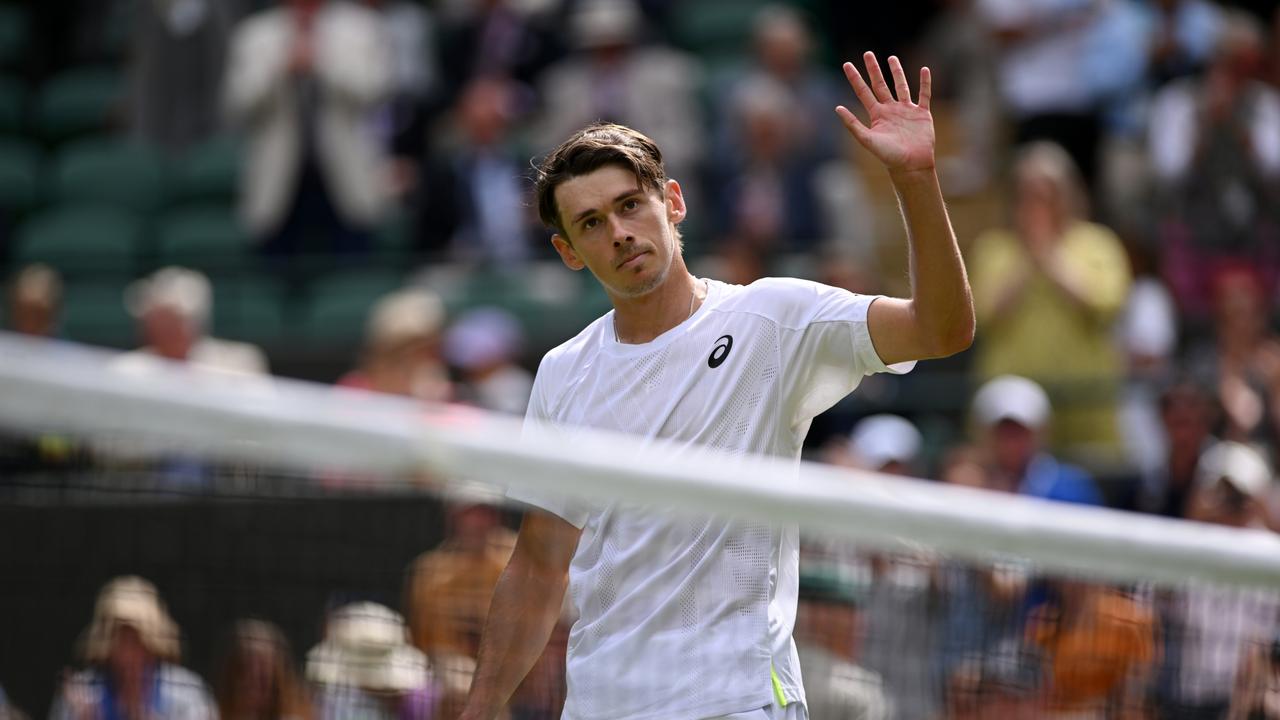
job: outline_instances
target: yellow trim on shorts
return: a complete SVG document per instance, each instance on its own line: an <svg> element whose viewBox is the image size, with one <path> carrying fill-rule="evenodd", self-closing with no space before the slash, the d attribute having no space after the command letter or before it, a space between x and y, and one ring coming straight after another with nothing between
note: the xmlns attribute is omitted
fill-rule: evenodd
<svg viewBox="0 0 1280 720"><path fill-rule="evenodd" d="M776 701L779 707L785 708L788 702L784 694L780 679L771 663L770 671L772 686Z"/></svg>

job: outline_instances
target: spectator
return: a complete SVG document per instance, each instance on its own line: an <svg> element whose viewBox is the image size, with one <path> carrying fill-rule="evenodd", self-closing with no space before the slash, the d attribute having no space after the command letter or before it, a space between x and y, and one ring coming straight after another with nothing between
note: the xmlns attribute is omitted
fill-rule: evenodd
<svg viewBox="0 0 1280 720"><path fill-rule="evenodd" d="M1154 98L1150 112L1149 155L1161 199L1160 245L1164 248L1164 271L1184 312L1196 321L1206 319L1210 290L1207 281L1221 264L1245 263L1258 269L1269 294L1280 270L1280 137L1280 93L1255 79L1260 71L1265 39L1260 23L1240 11L1227 12L1213 58L1204 76L1170 83Z"/></svg>
<svg viewBox="0 0 1280 720"><path fill-rule="evenodd" d="M297 676L288 644L278 627L268 622L256 620L241 620L236 623L232 631L229 649L223 660L216 693L221 720L310 720L313 716L304 688Z"/></svg>
<svg viewBox="0 0 1280 720"><path fill-rule="evenodd" d="M564 33L561 21L561 3L550 0L446 0L437 4L440 16L441 68L445 83L445 102L451 105L462 89L475 80L508 78L525 85L532 85L545 68L563 53L559 40Z"/></svg>
<svg viewBox="0 0 1280 720"><path fill-rule="evenodd" d="M763 257L813 248L826 236L826 228L822 226L818 198L814 184L816 166L799 145L806 136L795 113L794 100L780 83L768 77L759 77L739 86L729 112L740 121L740 146L724 154L716 190L721 243L744 245Z"/></svg>
<svg viewBox="0 0 1280 720"><path fill-rule="evenodd" d="M497 308L479 308L467 312L460 316L445 334L444 346L446 359L462 373L459 391L460 400L471 402L485 409L523 416L527 407L533 384L533 375L516 363L524 343L523 331L518 320L507 311Z"/></svg>
<svg viewBox="0 0 1280 720"><path fill-rule="evenodd" d="M1013 230L990 230L976 239L969 260L977 315L984 330L975 365L982 379L1010 373L1025 376L1049 388L1058 406L1053 446L1112 461L1119 453L1116 412L1122 367L1111 333L1111 323L1125 302L1131 278L1126 254L1118 238L1106 228L1088 222L1085 189L1069 157L1057 146L1040 142L1021 149L1013 171L1016 193Z"/></svg>
<svg viewBox="0 0 1280 720"><path fill-rule="evenodd" d="M1214 40L1218 37L1222 20L1222 9L1207 0L1157 0L1148 3L1151 23L1150 63L1149 74L1157 88L1171 81L1197 74L1207 65L1214 51Z"/></svg>
<svg viewBox="0 0 1280 720"><path fill-rule="evenodd" d="M532 256L534 248L545 245L545 238L530 212L530 186L526 174L529 155L518 147L511 129L526 103L521 97L521 88L511 81L498 78L481 78L470 83L462 92L455 109L451 136L428 166L419 199L418 233L420 246L441 256L476 263L485 263L514 271Z"/></svg>
<svg viewBox="0 0 1280 720"><path fill-rule="evenodd" d="M1139 510L1171 517L1186 518L1188 509L1188 501L1193 489L1196 469L1201 455L1212 440L1211 432L1215 424L1215 411L1212 397L1197 382L1182 380L1165 389L1160 398L1160 414L1165 436L1162 443L1166 449L1162 464L1144 472L1138 500Z"/></svg>
<svg viewBox="0 0 1280 720"><path fill-rule="evenodd" d="M1267 643L1254 643L1248 651L1239 675L1227 720L1280 720L1280 634Z"/></svg>
<svg viewBox="0 0 1280 720"><path fill-rule="evenodd" d="M1280 626L1280 597L1272 590L1204 585L1196 585L1173 591L1165 599L1166 622L1169 627L1169 648L1156 692L1158 717L1183 718L1225 718L1238 682L1243 680L1244 662L1257 646L1269 644ZM1201 457L1187 514L1194 520L1232 527L1261 529L1265 523L1265 497L1272 487L1272 474L1262 457L1246 445L1224 441L1209 448Z"/></svg>
<svg viewBox="0 0 1280 720"><path fill-rule="evenodd" d="M130 67L130 108L132 131L144 141L176 154L219 131L217 107L228 42L233 25L249 7L247 0L186 0L179 2L139 2L132 8L133 46Z"/></svg>
<svg viewBox="0 0 1280 720"><path fill-rule="evenodd" d="M319 720L346 720L357 717L372 720L429 720L434 717L438 699L425 656L406 642L406 634L401 615L377 603L362 602L344 606L334 611L328 622L324 641L307 653L307 678L317 686L316 697Z"/></svg>
<svg viewBox="0 0 1280 720"><path fill-rule="evenodd" d="M253 14L237 24L232 38L224 97L229 114L244 129L247 139L240 208L243 221L269 255L289 255L309 250L356 252L368 249L371 229L382 219L388 198L385 151L370 129L373 114L391 90L391 61L378 14L349 0L283 0L281 6Z"/></svg>
<svg viewBox="0 0 1280 720"><path fill-rule="evenodd" d="M814 38L803 15L796 8L786 5L766 5L756 11L753 23L753 43L747 66L740 74L717 80L716 85L724 88L716 102L716 108L723 108L722 115L716 118L718 157L726 160L750 146L741 117L735 110L744 101L739 95L763 83L773 85L785 99L784 104L789 110L790 143L795 163L813 173L819 163L837 158L841 142L835 125L829 122L832 109L839 101L839 89L833 81L831 72L814 65Z"/></svg>
<svg viewBox="0 0 1280 720"><path fill-rule="evenodd" d="M514 533L502 525L500 514L494 503L498 498L479 488L459 487L454 490L447 507L447 536L437 547L415 559L409 569L406 585L406 609L414 645L434 660L449 656L461 656L476 659L479 651L479 641L488 612L490 598L514 547Z"/></svg>
<svg viewBox="0 0 1280 720"><path fill-rule="evenodd" d="M1106 0L976 0L976 8L999 47L998 72L1000 96L1014 124L1015 141L1020 144L1036 140L1050 140L1064 147L1087 181L1094 178L1094 164L1100 133L1094 91L1085 72L1088 46L1097 16L1105 8Z"/></svg>
<svg viewBox="0 0 1280 720"><path fill-rule="evenodd" d="M699 66L687 55L664 46L640 46L643 20L634 0L597 0L579 4L569 20L569 31L578 52L546 69L538 86L544 103L544 115L537 133L538 147L551 147L590 122L600 120L618 122L634 128L653 138L663 150L663 158L669 175L692 185L705 148L702 118L695 94L700 80Z"/></svg>
<svg viewBox="0 0 1280 720"><path fill-rule="evenodd" d="M887 720L895 716L893 700L886 693L880 676L858 664L857 640L863 633L858 597L853 585L836 572L814 569L801 573L795 638L806 689L806 709L812 718L842 718L852 720Z"/></svg>
<svg viewBox="0 0 1280 720"><path fill-rule="evenodd" d="M845 463L858 467L879 472L910 477L919 477L923 474L919 464L923 438L914 424L902 417L888 414L881 414L863 418L853 429L847 443L847 459Z"/></svg>
<svg viewBox="0 0 1280 720"><path fill-rule="evenodd" d="M1124 308L1117 322L1116 342L1125 355L1127 372L1119 412L1119 427L1129 464L1142 472L1150 472L1162 463L1167 452L1159 417L1158 400L1161 388L1169 383L1174 371L1179 332L1176 306L1171 294L1161 280L1150 274L1143 273L1136 276ZM1150 267L1147 261L1152 253L1130 246L1135 268Z"/></svg>
<svg viewBox="0 0 1280 720"><path fill-rule="evenodd" d="M118 367L128 372L146 372L155 367L157 359L185 362L201 370L260 376L267 374L267 363L264 353L255 345L212 338L207 330L212 314L212 289L208 278L199 272L177 267L167 267L142 280L137 281L126 290L125 303L129 311L139 321L139 331L146 345L115 360Z"/></svg>
<svg viewBox="0 0 1280 720"><path fill-rule="evenodd" d="M1040 704L1047 718L1091 718L1144 716L1148 675L1156 655L1156 623L1152 609L1145 603L1113 588L1072 580L1057 580L1049 583L1049 600L1035 609L1027 628L1030 642L1042 649L1045 668Z"/></svg>
<svg viewBox="0 0 1280 720"><path fill-rule="evenodd" d="M1222 437L1233 440L1275 442L1280 436L1280 340L1270 330L1268 305L1261 276L1254 267L1240 266L1221 268L1213 277L1214 338L1192 346L1187 354L1186 365L1196 379L1216 391L1223 410Z"/></svg>
<svg viewBox="0 0 1280 720"><path fill-rule="evenodd" d="M179 629L168 614L153 584L139 577L126 576L113 579L102 588L96 602L93 621L82 637L83 658L88 668L67 676L50 713L51 720L81 720L85 718L129 718L162 717L174 720L215 720L217 710L202 680L192 672L179 666Z"/></svg>
<svg viewBox="0 0 1280 720"><path fill-rule="evenodd" d="M57 337L62 298L62 282L60 273L45 264L33 264L22 269L14 277L9 294L9 306L8 319L10 328L17 333L38 337Z"/></svg>
<svg viewBox="0 0 1280 720"><path fill-rule="evenodd" d="M1028 379L1016 376L1000 376L983 385L975 395L972 405L973 416L993 460L992 488L1040 498L1101 506L1102 497L1092 479L1083 469L1059 461L1044 449L1044 440L1050 424L1051 408L1048 397L1040 386Z"/></svg>
<svg viewBox="0 0 1280 720"><path fill-rule="evenodd" d="M394 292L381 298L371 311L366 325L365 340L359 367L343 376L337 383L342 386L412 397L431 402L443 402L451 399L453 395L446 368L440 357L440 335L445 313L443 302L433 293L418 288Z"/></svg>

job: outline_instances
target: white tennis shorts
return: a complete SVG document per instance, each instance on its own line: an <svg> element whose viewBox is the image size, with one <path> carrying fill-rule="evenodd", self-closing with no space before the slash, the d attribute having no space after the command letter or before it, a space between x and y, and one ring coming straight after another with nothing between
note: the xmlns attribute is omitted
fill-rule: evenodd
<svg viewBox="0 0 1280 720"><path fill-rule="evenodd" d="M709 720L808 720L807 711L803 703L791 702L784 708L773 705L746 712L722 716Z"/></svg>

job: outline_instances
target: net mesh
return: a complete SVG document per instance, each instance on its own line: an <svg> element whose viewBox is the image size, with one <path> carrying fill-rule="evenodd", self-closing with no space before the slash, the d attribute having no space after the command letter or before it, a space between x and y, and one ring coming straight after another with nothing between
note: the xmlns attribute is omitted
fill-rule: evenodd
<svg viewBox="0 0 1280 720"><path fill-rule="evenodd" d="M284 669L267 676L297 705L323 717L456 717L470 682L492 590L511 553L523 507L506 500L504 487L525 487L697 517L712 514L745 523L796 524L801 528L798 614L795 629L809 716L823 718L1266 717L1280 678L1280 545L1272 535L1049 503L962 487L963 463L941 482L926 483L813 465L705 454L669 459L660 446L589 432L570 449L532 439L512 418L295 383L209 375L161 365L142 375L122 370L109 354L0 337L0 548L0 676L13 702L37 715L74 706L78 684L111 653L101 628L112 597L146 644L159 647L172 637L171 659L229 715L265 656ZM565 660L575 608L567 602L549 643L506 709L510 718L559 718L566 698ZM159 596L169 625L149 618L134 598Z"/></svg>

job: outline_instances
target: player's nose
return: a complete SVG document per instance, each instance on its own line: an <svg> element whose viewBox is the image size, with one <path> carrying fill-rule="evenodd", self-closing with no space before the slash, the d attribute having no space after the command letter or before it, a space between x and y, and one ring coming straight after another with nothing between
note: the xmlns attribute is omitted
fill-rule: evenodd
<svg viewBox="0 0 1280 720"><path fill-rule="evenodd" d="M610 216L608 219L610 233L616 248L626 243L634 242L634 237L630 235L628 230L623 225L622 221L616 216Z"/></svg>

